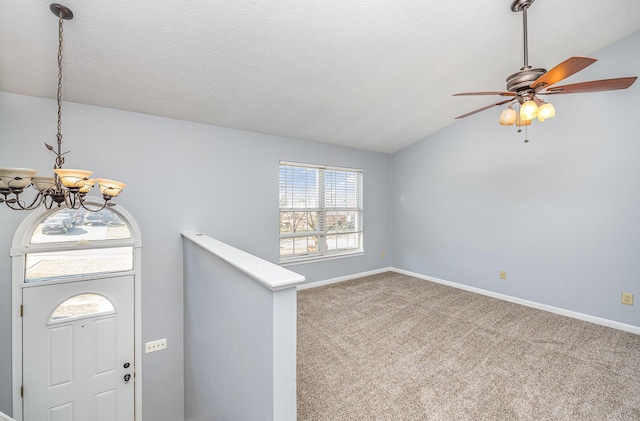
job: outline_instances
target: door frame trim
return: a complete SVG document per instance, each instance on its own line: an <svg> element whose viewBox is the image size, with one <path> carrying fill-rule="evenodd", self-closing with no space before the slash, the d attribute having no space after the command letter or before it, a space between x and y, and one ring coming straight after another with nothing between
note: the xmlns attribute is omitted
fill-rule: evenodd
<svg viewBox="0 0 640 421"><path fill-rule="evenodd" d="M12 404L13 418L17 421L23 421L23 400L21 394L21 390L23 382L23 337L21 307L23 303L22 292L24 286L25 268L25 254L32 251L28 246L33 231L43 218L61 209L57 208L49 210L45 209L31 212L20 224L14 236L11 250L12 268L12 311L11 315L12 325ZM119 205L114 209L108 209L123 218L128 225L132 236L130 245L133 246L134 310L134 356L135 360L134 383L134 420L142 421L142 361L143 349L142 345L141 276L141 232L133 216ZM80 282L105 277L103 276L92 276L81 279L73 280L69 282ZM89 204L100 207L100 203L87 200ZM131 271L126 273L131 276Z"/></svg>

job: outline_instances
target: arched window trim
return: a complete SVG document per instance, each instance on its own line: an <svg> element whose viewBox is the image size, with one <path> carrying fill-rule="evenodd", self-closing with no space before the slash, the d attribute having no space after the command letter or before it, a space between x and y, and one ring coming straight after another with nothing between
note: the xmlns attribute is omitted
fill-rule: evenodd
<svg viewBox="0 0 640 421"><path fill-rule="evenodd" d="M31 243L31 238L34 231L41 222L63 208L54 208L47 210L33 212L28 215L21 226L26 228L21 230L19 229L14 236L11 251L11 257L37 252L50 251L77 250L84 248L98 248L120 246L132 246L139 249L142 245L140 240L141 234L137 225L129 222L135 220L125 209L115 206L108 209L118 215L121 219L127 223L131 234L131 238L121 239L102 240L88 243L74 242ZM92 200L87 200L89 205L100 206L99 202Z"/></svg>

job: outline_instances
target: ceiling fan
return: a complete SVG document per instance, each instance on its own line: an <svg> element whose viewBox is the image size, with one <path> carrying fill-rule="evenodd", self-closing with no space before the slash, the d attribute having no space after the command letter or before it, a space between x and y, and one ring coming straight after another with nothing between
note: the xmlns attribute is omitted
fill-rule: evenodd
<svg viewBox="0 0 640 421"><path fill-rule="evenodd" d="M514 0L511 6L512 12L523 12L524 46L524 66L506 79L506 91L474 92L455 93L453 96L497 95L509 98L459 116L455 119L461 119L493 107L508 104L508 108L503 111L498 122L502 125L509 126L515 124L519 126L528 126L535 117L542 121L555 116L555 109L551 104L542 99L540 95L547 95L581 93L616 90L628 88L636 81L637 77L626 77L583 82L558 86L553 86L558 82L582 70L597 61L593 58L577 56L569 58L548 71L542 68L532 68L528 63L527 18L527 10L535 0ZM520 104L520 112L516 113L512 106Z"/></svg>

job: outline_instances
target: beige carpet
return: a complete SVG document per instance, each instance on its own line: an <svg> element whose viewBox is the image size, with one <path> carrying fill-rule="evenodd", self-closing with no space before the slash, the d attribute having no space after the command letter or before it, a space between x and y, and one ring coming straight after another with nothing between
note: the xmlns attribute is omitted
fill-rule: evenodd
<svg viewBox="0 0 640 421"><path fill-rule="evenodd" d="M298 420L640 420L640 336L526 307L395 273L391 272L298 292L298 354L297 358Z"/></svg>

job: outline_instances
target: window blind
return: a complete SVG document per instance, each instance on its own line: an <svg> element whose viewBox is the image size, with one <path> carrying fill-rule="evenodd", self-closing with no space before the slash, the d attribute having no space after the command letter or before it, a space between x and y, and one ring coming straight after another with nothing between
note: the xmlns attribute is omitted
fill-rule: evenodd
<svg viewBox="0 0 640 421"><path fill-rule="evenodd" d="M363 170L357 169L285 162L281 161L279 169L280 262L320 258L362 251L363 229Z"/></svg>

